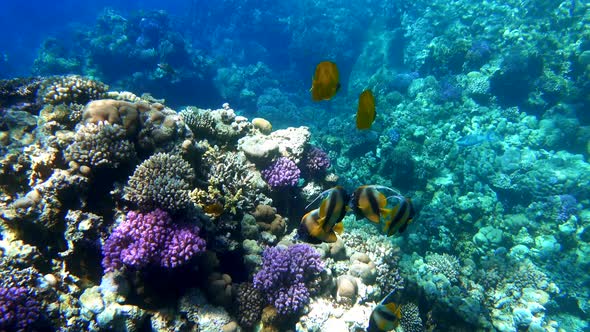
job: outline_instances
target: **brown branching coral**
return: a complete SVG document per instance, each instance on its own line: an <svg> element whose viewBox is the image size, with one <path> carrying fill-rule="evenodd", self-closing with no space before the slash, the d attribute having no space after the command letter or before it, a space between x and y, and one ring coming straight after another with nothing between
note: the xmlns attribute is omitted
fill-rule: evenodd
<svg viewBox="0 0 590 332"><path fill-rule="evenodd" d="M217 217L224 212L235 214L242 212L253 210L255 205L259 203L266 203L269 199L261 192L265 187L259 173L250 162L248 162L245 156L242 152L223 152L217 148L210 147L203 157L203 164L206 165L207 181L206 188L197 188L190 194L193 201L203 208L204 211L211 216Z"/></svg>
<svg viewBox="0 0 590 332"><path fill-rule="evenodd" d="M460 263L457 257L445 253L441 254L436 253L432 253L425 257L427 267L430 272L434 274L438 274L439 273L445 276L451 282L456 282L460 274Z"/></svg>
<svg viewBox="0 0 590 332"><path fill-rule="evenodd" d="M128 161L134 158L135 154L133 143L126 139L126 132L124 128L116 124L110 124L106 122L100 122L96 124L92 123L81 125L76 132L73 143L65 149L64 154L67 160L74 161L80 164L95 167L105 167L114 168L118 167L120 163Z"/></svg>
<svg viewBox="0 0 590 332"><path fill-rule="evenodd" d="M146 160L137 167L134 173L129 179L127 186L125 188L125 198L130 201L138 205L140 209L148 211L157 208L161 208L170 211L178 211L189 207L190 203L189 195L191 186L195 176L193 170L188 162L184 161L180 156L164 153L157 153Z"/></svg>

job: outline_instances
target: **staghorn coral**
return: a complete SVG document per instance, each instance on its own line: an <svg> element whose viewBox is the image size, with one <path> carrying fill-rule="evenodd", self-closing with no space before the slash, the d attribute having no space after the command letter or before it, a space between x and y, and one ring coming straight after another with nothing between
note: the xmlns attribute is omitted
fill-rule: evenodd
<svg viewBox="0 0 590 332"><path fill-rule="evenodd" d="M81 125L77 130L73 142L64 150L64 155L67 160L76 162L83 165L95 167L117 168L120 164L132 160L135 156L135 152L133 143L126 139L126 133L124 128L116 124L111 124L104 122L98 122L97 124L91 123Z"/></svg>
<svg viewBox="0 0 590 332"><path fill-rule="evenodd" d="M108 90L108 86L101 82L75 75L54 77L44 80L37 92L37 97L40 102L54 105L62 103L71 103L84 104L91 100L99 99L103 97Z"/></svg>
<svg viewBox="0 0 590 332"><path fill-rule="evenodd" d="M236 300L238 307L238 320L241 326L248 328L254 326L261 318L262 310L265 303L264 298L259 290L254 287L252 283L243 283L238 287Z"/></svg>
<svg viewBox="0 0 590 332"><path fill-rule="evenodd" d="M117 226L106 241L102 249L104 257L102 263L106 272L117 270L125 266L140 268L153 264L167 268L174 268L187 262L196 254L205 250L205 241L198 236L199 230L197 226L186 223L174 223L170 215L159 209L144 214L131 211L127 215L126 220Z"/></svg>
<svg viewBox="0 0 590 332"><path fill-rule="evenodd" d="M124 198L138 205L141 210L148 211L156 208L160 208L174 212L182 210L190 206L191 201L189 196L191 183L193 182L195 176L190 164L183 160L180 156L164 153L157 153L140 164L135 170L134 174L130 177L127 185L124 189L125 193Z"/></svg>
<svg viewBox="0 0 590 332"><path fill-rule="evenodd" d="M261 291L265 296L268 302L272 304L282 316L296 313L307 304L312 293L317 290L316 283L320 273L324 268L324 263L321 261L320 254L312 247L306 244L296 244L289 247L270 247L264 250L263 255L263 264L261 269L254 277L253 281L254 287Z"/></svg>

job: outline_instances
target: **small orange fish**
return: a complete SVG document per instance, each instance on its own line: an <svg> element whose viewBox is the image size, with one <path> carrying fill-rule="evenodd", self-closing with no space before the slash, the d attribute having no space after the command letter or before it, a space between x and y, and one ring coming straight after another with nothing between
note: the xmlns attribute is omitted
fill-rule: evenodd
<svg viewBox="0 0 590 332"><path fill-rule="evenodd" d="M356 123L357 129L362 130L369 129L374 121L376 116L375 103L375 99L371 91L372 90L365 90L360 94L358 104L358 108L356 118Z"/></svg>
<svg viewBox="0 0 590 332"><path fill-rule="evenodd" d="M311 90L313 101L330 100L337 93L340 87L339 76L339 72L335 63L328 61L323 61L316 66L315 73L312 79L312 85Z"/></svg>

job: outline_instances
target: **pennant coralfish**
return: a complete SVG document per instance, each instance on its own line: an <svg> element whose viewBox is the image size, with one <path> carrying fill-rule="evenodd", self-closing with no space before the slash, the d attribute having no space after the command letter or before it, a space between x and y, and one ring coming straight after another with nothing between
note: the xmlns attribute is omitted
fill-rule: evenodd
<svg viewBox="0 0 590 332"><path fill-rule="evenodd" d="M335 242L337 238L335 233L341 233L343 229L341 222L347 211L348 193L340 186L336 186L319 195L308 207L320 198L324 197L319 208L311 211L302 218L299 231L314 239L326 242Z"/></svg>
<svg viewBox="0 0 590 332"><path fill-rule="evenodd" d="M335 63L328 61L323 61L316 66L315 73L312 79L312 84L311 91L313 101L330 100L336 94L340 87L339 76L339 72Z"/></svg>
<svg viewBox="0 0 590 332"><path fill-rule="evenodd" d="M391 236L397 232L404 232L408 224L412 222L415 212L411 200L403 196L396 190L387 187L374 185L365 185L357 188L354 192L351 201L351 206L357 218L366 218L375 224L379 225L382 232L388 236ZM386 197L385 192L394 192L393 196Z"/></svg>
<svg viewBox="0 0 590 332"><path fill-rule="evenodd" d="M382 232L388 236L393 236L396 232L403 233L407 227L413 220L415 212L411 199L403 196L393 196L388 198L388 202L396 198L398 202L392 209L385 211L381 224Z"/></svg>
<svg viewBox="0 0 590 332"><path fill-rule="evenodd" d="M395 289L385 297L373 310L370 317L367 332L380 332L391 331L399 325L402 317L401 306L395 302Z"/></svg>
<svg viewBox="0 0 590 332"><path fill-rule="evenodd" d="M374 223L379 224L382 214L386 212L386 207L388 203L387 198L381 191L390 191L397 195L400 193L393 189L387 187L375 185L364 185L355 189L351 201L351 206L357 218L366 218Z"/></svg>

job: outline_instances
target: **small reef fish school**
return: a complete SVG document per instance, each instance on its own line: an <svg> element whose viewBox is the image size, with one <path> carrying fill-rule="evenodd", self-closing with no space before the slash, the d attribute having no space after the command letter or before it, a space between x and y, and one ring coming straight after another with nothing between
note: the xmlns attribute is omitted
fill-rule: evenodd
<svg viewBox="0 0 590 332"><path fill-rule="evenodd" d="M319 208L314 209L303 216L298 232L301 237L311 242L326 242L331 243L337 240L336 234L342 234L343 226L341 222L350 208L358 220L366 219L377 226L384 235L391 236L397 233L403 233L407 227L413 220L415 212L411 199L403 196L397 191L387 187L375 185L364 185L356 188L351 198L342 186L337 186L327 190L321 194L311 203L307 207L313 205L317 200L322 199ZM387 197L385 193L392 193L393 195Z"/></svg>
<svg viewBox="0 0 590 332"><path fill-rule="evenodd" d="M312 80L312 85L311 90L312 100L316 101L329 100L334 97L340 88L339 76L339 72L336 64L329 61L324 61L317 64ZM375 99L372 91L367 89L362 92L359 97L356 118L356 125L358 130L365 130L370 128L376 117L376 112Z"/></svg>
<svg viewBox="0 0 590 332"><path fill-rule="evenodd" d="M323 192L307 206L306 210L318 200L322 199L319 208L313 209L303 216L298 231L299 236L310 242L336 242L337 235L343 232L342 220L350 208L358 219L366 219L378 227L383 234L391 236L397 233L403 233L407 227L413 220L415 212L411 199L402 195L398 191L388 187L376 185L362 185L354 190L351 198L342 186L336 186ZM339 72L336 63L325 61L317 64L312 81L311 93L313 101L331 100L340 89ZM402 318L401 307L395 300L397 294L393 291L385 297L372 311L367 332L374 332L391 331L399 325ZM359 97L356 118L356 127L360 130L365 130L371 127L376 117L375 99L371 91L367 89L362 92Z"/></svg>

